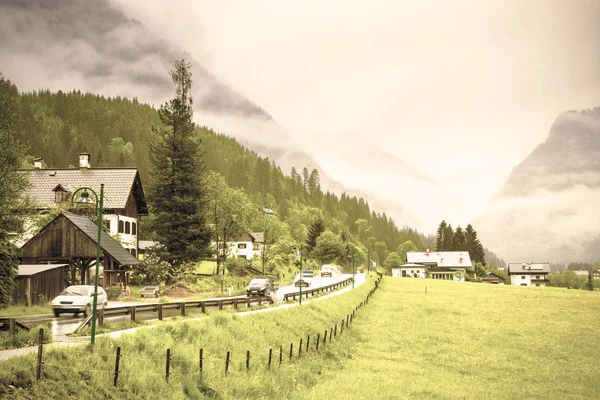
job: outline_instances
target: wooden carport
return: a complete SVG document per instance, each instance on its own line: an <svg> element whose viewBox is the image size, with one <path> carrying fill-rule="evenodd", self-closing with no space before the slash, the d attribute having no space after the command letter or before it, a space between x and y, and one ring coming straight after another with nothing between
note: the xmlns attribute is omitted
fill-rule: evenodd
<svg viewBox="0 0 600 400"><path fill-rule="evenodd" d="M13 303L23 303L29 306L40 303L44 303L59 295L65 286L65 268L68 264L49 264L45 265L19 265L17 276L15 278L15 283L13 293Z"/></svg>

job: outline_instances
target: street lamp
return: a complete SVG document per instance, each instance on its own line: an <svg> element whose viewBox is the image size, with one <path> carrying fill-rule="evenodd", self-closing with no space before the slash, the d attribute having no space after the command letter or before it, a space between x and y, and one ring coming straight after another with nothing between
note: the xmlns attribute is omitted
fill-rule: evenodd
<svg viewBox="0 0 600 400"><path fill-rule="evenodd" d="M299 249L300 263L299 282L299 304L301 307L302 301L302 283L303 285L302 272L303 269L302 264L302 256L303 258L302 249L302 244L300 244ZM298 251L298 247L293 247L292 250L294 251Z"/></svg>
<svg viewBox="0 0 600 400"><path fill-rule="evenodd" d="M267 249L267 216L270 216L275 214L276 213L272 210L268 208L263 208L262 210L265 215L264 224L263 242L262 257L262 274L264 278L265 276L265 253Z"/></svg>
<svg viewBox="0 0 600 400"><path fill-rule="evenodd" d="M100 261L102 224L103 220L103 202L104 184L100 184L100 195L99 198L95 191L90 188L84 187L80 188L73 193L71 200L72 203L76 203L90 205L94 205L98 216L98 228L96 253L95 276L93 299L91 335L91 346L95 345L96 320L97 308L98 286L99 267ZM82 190L82 192L79 198L75 201L75 195ZM89 198L89 191L94 195L94 199Z"/></svg>
<svg viewBox="0 0 600 400"><path fill-rule="evenodd" d="M354 250L351 255L348 255L348 258L351 258L352 270L353 281L352 282L352 287L354 288L355 275L354 260Z"/></svg>

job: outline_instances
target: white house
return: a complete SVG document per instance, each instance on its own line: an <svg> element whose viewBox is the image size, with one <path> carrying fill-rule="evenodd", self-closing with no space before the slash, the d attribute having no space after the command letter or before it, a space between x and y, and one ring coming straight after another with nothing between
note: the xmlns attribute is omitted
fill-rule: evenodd
<svg viewBox="0 0 600 400"><path fill-rule="evenodd" d="M465 275L473 272L474 270L468 251L449 251L431 252L428 250L425 252L407 252L407 263L400 267L400 276L404 276L402 271L405 271L406 275L412 274L412 276L425 277L425 268L429 273L429 277L433 279L440 279L464 281ZM416 265L421 266L421 269L417 269Z"/></svg>
<svg viewBox="0 0 600 400"><path fill-rule="evenodd" d="M545 287L548 283L547 275L551 272L549 263L538 263L525 262L521 263L508 263L509 275L511 280L511 284L515 286L526 286Z"/></svg>
<svg viewBox="0 0 600 400"><path fill-rule="evenodd" d="M392 267L392 277L405 277L426 278L426 267L421 264L416 264L408 263L398 267Z"/></svg>
<svg viewBox="0 0 600 400"><path fill-rule="evenodd" d="M229 249L228 254L230 256L249 260L260 255L261 257L264 246L264 235L261 231L260 233L245 233L239 237L236 241L230 242L227 244Z"/></svg>
<svg viewBox="0 0 600 400"><path fill-rule="evenodd" d="M133 255L137 257L138 249L138 217L149 215L139 174L137 168L91 168L91 155L87 153L79 153L79 168L60 169L56 168L42 168L42 158L35 159L33 170L22 170L28 177L30 184L23 193L34 201L39 212L43 212L59 205L69 203L74 192L80 188L84 187L91 188L99 197L101 184L104 184L103 209L103 218L111 236L118 237L120 243Z"/></svg>

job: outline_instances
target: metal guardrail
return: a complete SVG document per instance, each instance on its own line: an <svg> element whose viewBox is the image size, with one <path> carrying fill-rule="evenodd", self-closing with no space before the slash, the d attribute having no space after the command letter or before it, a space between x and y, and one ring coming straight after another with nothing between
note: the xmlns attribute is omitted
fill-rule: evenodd
<svg viewBox="0 0 600 400"><path fill-rule="evenodd" d="M284 295L283 300L286 301L290 300L290 298L295 301L297 296L299 297L301 293L303 298L307 298L314 295L315 293L328 292L347 285L353 281L352 276L342 281L336 282L336 283L320 287L313 289L308 289L296 292L288 293Z"/></svg>
<svg viewBox="0 0 600 400"><path fill-rule="evenodd" d="M172 309L180 309L180 316L185 316L187 310L200 308L202 313L207 313L207 308L215 307L222 311L224 306L233 306L236 311L240 305L244 305L248 308L254 305L272 304L273 300L269 297L260 297L236 297L217 299L197 300L181 302L159 303L155 303L140 305L113 307L105 309L99 309L97 313L99 325L104 325L104 316L121 315L130 315L132 321L136 321L136 316L137 312L156 312L158 321L163 319L163 310ZM76 332L87 325L91 322L91 314L82 321L75 331Z"/></svg>

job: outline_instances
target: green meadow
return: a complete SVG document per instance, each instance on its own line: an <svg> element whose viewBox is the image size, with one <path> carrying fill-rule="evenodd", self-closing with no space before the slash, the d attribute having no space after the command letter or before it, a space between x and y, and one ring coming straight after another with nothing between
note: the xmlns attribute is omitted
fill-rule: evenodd
<svg viewBox="0 0 600 400"><path fill-rule="evenodd" d="M595 399L600 398L600 368L597 360L600 341L600 293L552 288L527 288L442 281L385 277L367 305L358 309L350 326L341 333L341 323L364 299L375 283L374 277L352 291L287 309L242 316L215 312L199 320L167 322L113 339L100 336L93 354L85 347L49 349L45 350L42 380L35 382L35 355L16 358L0 363L0 397L20 399L52 398L187 399L217 398L222 399L405 399ZM122 357L117 387L113 387L116 346L121 348ZM324 345L321 337L337 324L337 336ZM171 349L170 374L167 382L166 375L166 349ZM199 348L203 350L203 371L199 371ZM229 372L225 374L226 351L230 353ZM273 349L272 366L268 368L269 349ZM246 351L250 351L249 370L246 366ZM320 336L320 347L316 350L316 334ZM300 338L303 342L303 352L298 354ZM310 338L308 353L305 348L308 334ZM292 343L292 360L288 355ZM283 358L279 364L280 347Z"/></svg>

